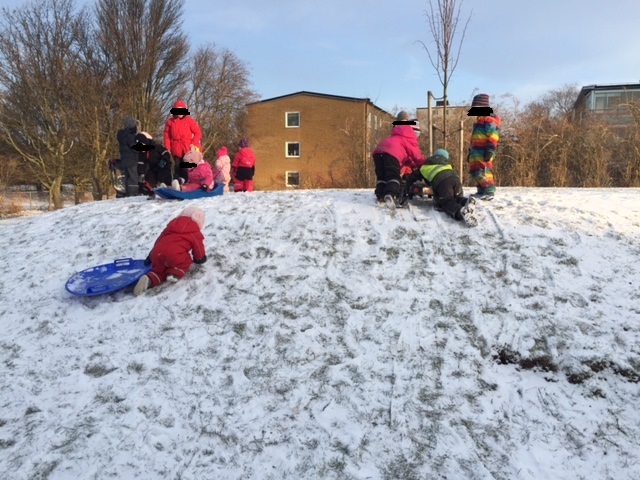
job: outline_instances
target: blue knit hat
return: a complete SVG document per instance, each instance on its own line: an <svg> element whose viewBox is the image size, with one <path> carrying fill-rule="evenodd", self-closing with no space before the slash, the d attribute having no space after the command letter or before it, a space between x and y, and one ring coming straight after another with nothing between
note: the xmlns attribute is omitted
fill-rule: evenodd
<svg viewBox="0 0 640 480"><path fill-rule="evenodd" d="M444 149L439 149L434 152L434 156L441 156L448 160L449 160L449 153Z"/></svg>

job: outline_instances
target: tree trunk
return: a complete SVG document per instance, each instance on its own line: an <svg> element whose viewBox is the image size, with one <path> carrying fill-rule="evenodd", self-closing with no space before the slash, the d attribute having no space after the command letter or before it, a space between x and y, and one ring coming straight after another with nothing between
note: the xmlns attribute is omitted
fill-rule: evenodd
<svg viewBox="0 0 640 480"><path fill-rule="evenodd" d="M63 207L62 198L61 194L62 176L57 176L50 186L49 193L49 208L53 207L54 211L60 209Z"/></svg>

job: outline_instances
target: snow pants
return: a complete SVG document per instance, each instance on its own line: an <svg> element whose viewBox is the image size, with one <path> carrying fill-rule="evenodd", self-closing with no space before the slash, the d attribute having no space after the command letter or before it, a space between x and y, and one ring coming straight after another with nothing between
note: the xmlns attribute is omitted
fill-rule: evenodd
<svg viewBox="0 0 640 480"><path fill-rule="evenodd" d="M175 169L174 176L175 179L179 179L182 178L186 183L188 180L188 171L186 168L180 167L180 165L183 160L181 157L173 157L175 165Z"/></svg>
<svg viewBox="0 0 640 480"><path fill-rule="evenodd" d="M145 175L145 179L155 188L159 183L163 183L166 185L171 185L172 180L171 165L169 165L162 168L149 168Z"/></svg>
<svg viewBox="0 0 640 480"><path fill-rule="evenodd" d="M466 203L467 199L463 194L463 190L461 182L457 175L453 175L436 184L435 188L433 189L434 199L436 205L436 209L445 213L456 220L461 220L462 218L459 212Z"/></svg>
<svg viewBox="0 0 640 480"><path fill-rule="evenodd" d="M253 179L255 167L239 167L235 170L234 177L234 192L252 192L254 184Z"/></svg>
<svg viewBox="0 0 640 480"><path fill-rule="evenodd" d="M137 163L133 165L128 167L123 167L122 171L123 171L125 187L127 196L134 196L139 194L139 180Z"/></svg>
<svg viewBox="0 0 640 480"><path fill-rule="evenodd" d="M374 192L378 201L382 201L386 195L390 195L397 199L401 192L401 182L400 165L399 160L387 153L377 153L373 155L376 177L377 178L375 190Z"/></svg>
<svg viewBox="0 0 640 480"><path fill-rule="evenodd" d="M193 262L191 255L188 253L180 253L166 252L162 249L154 249L150 255L152 267L151 271L147 275L150 280L150 286L155 287L165 282L168 275L173 275L179 278L183 278L186 273Z"/></svg>
<svg viewBox="0 0 640 480"><path fill-rule="evenodd" d="M469 163L470 175L472 179L476 184L478 195L491 195L495 194L496 189L493 171L494 167L492 161L496 158L494 153L488 161L484 159L484 151L479 151L471 150L469 157Z"/></svg>

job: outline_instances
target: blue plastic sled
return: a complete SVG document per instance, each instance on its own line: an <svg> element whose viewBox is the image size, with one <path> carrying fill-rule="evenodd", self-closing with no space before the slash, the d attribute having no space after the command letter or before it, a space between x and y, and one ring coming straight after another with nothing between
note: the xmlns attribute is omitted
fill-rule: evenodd
<svg viewBox="0 0 640 480"><path fill-rule="evenodd" d="M223 194L224 185L221 183L215 185L211 191L207 192L200 190L185 192L178 191L170 188L154 188L153 191L162 198L169 199L175 199L179 200L194 199L211 197L221 195Z"/></svg>
<svg viewBox="0 0 640 480"><path fill-rule="evenodd" d="M151 265L145 266L143 260L136 260L129 258L115 260L113 263L98 266L87 269L77 273L68 280L65 287L68 292L75 295L86 296L97 295L114 292L124 288L137 282L140 277L151 270Z"/></svg>

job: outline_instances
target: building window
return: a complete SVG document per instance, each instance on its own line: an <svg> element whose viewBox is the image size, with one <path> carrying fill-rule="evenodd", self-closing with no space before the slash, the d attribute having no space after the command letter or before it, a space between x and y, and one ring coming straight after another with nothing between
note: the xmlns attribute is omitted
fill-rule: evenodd
<svg viewBox="0 0 640 480"><path fill-rule="evenodd" d="M619 92L611 91L599 91L593 93L593 100L587 104L590 104L591 108L597 111L614 110L620 106L624 106L629 102L635 100L638 92L628 91L617 91Z"/></svg>
<svg viewBox="0 0 640 480"><path fill-rule="evenodd" d="M286 157L289 158L299 158L300 156L300 143L298 142L286 142Z"/></svg>
<svg viewBox="0 0 640 480"><path fill-rule="evenodd" d="M296 188L300 186L300 176L299 172L291 171L287 171L285 172L286 182L286 186Z"/></svg>
<svg viewBox="0 0 640 480"><path fill-rule="evenodd" d="M286 128L299 128L300 126L300 113L298 112L286 112Z"/></svg>

